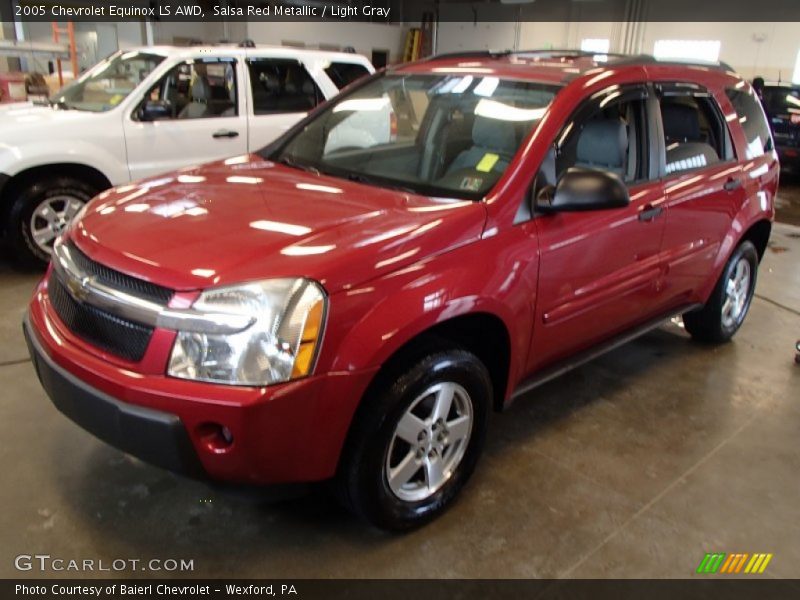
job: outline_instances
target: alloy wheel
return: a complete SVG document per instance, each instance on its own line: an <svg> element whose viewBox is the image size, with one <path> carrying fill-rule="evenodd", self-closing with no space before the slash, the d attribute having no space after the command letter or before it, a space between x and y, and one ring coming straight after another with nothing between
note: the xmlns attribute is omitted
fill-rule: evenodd
<svg viewBox="0 0 800 600"><path fill-rule="evenodd" d="M451 477L463 459L472 432L473 414L472 401L465 388L453 382L442 382L433 385L417 396L399 420L389 446L385 462L385 476L390 489L396 497L403 501L414 502L424 500L437 492Z"/></svg>

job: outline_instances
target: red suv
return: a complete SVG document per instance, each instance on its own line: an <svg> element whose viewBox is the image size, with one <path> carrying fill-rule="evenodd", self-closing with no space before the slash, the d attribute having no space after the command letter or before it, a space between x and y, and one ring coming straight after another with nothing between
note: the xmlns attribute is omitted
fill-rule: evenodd
<svg viewBox="0 0 800 600"><path fill-rule="evenodd" d="M445 510L475 469L486 432L487 413L566 370L679 314L694 339L724 343L738 330L748 310L771 228L779 165L761 105L748 84L723 65L664 64L647 57L594 57L578 53L532 52L446 56L393 68L353 85L259 153L235 157L106 191L94 199L56 245L51 268L34 294L24 326L39 379L59 410L95 435L131 454L167 468L229 481L259 483L333 480L345 504L380 528L402 529L421 524Z"/></svg>

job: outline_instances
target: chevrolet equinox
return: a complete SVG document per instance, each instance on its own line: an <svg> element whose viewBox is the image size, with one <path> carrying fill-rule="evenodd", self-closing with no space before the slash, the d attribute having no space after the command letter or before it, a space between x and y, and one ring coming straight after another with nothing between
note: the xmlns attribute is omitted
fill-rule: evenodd
<svg viewBox="0 0 800 600"><path fill-rule="evenodd" d="M24 328L38 376L57 409L104 441L156 465L218 480L258 483L333 481L344 504L377 527L401 531L427 522L449 506L475 469L486 434L488 413L560 373L680 314L690 336L707 343L728 342L743 322L753 296L757 270L769 238L779 166L763 111L750 86L725 65L663 64L651 58L536 51L442 56L390 69L353 84L262 150L106 190L88 203L55 245L50 269L32 297Z"/></svg>

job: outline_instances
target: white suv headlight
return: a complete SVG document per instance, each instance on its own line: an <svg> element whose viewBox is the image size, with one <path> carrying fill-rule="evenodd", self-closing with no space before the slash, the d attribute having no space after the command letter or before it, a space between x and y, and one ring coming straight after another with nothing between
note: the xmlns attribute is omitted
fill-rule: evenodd
<svg viewBox="0 0 800 600"><path fill-rule="evenodd" d="M218 335L179 331L169 360L168 375L180 378L236 385L268 385L287 381L308 375L311 371L320 341L326 309L326 297L318 283L305 279L273 279L240 285L211 289L203 292L193 305L193 309L207 312L240 314L254 318L255 322L245 330L232 335Z"/></svg>

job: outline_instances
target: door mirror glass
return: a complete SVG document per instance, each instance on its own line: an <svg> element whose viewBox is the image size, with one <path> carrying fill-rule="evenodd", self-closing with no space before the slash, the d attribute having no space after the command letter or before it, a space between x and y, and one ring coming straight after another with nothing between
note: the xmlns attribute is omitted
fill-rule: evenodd
<svg viewBox="0 0 800 600"><path fill-rule="evenodd" d="M140 110L140 121L154 121L162 119L168 119L172 118L172 107L168 100L147 100L142 106Z"/></svg>
<svg viewBox="0 0 800 600"><path fill-rule="evenodd" d="M549 212L562 211L584 211L619 208L627 206L630 202L628 190L618 175L603 170L579 167L571 167L560 178L550 198L539 196L539 208Z"/></svg>

